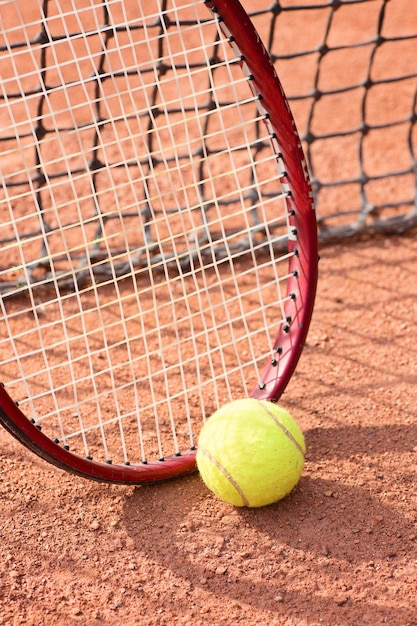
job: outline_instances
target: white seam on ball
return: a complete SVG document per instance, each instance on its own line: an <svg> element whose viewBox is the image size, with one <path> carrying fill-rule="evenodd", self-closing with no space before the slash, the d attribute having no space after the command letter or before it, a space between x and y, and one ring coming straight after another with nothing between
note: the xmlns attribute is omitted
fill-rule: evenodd
<svg viewBox="0 0 417 626"><path fill-rule="evenodd" d="M206 449L199 446L199 451L203 453L223 474L229 481L236 490L242 499L244 506L250 507L249 501L246 497L240 486L238 484L229 473L210 452L209 453Z"/></svg>
<svg viewBox="0 0 417 626"><path fill-rule="evenodd" d="M269 410L267 401L259 400L260 403L271 417L277 425L294 444L304 458L304 452L302 448L298 442L289 430L282 424L277 416L273 412Z"/></svg>

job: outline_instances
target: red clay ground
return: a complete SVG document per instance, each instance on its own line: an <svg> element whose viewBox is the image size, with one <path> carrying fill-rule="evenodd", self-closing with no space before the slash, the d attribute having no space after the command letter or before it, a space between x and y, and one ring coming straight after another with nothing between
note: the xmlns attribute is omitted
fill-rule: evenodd
<svg viewBox="0 0 417 626"><path fill-rule="evenodd" d="M86 482L47 465L14 442L5 432L0 432L0 451L2 516L0 522L0 625L61 626L207 625L228 624L295 626L417 625L417 341L417 244L415 232L405 236L351 243L323 249L318 298L308 343L296 373L280 402L291 410L305 433L308 451L304 474L296 490L281 503L259 510L238 510L215 499L196 476L151 487L115 487Z"/></svg>

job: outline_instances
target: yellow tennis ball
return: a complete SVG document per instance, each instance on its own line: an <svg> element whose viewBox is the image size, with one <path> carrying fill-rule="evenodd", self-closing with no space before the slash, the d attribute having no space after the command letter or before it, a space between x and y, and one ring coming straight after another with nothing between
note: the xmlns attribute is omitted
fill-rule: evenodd
<svg viewBox="0 0 417 626"><path fill-rule="evenodd" d="M236 506L259 507L273 503L288 495L298 482L304 466L305 444L304 437L296 422L286 410L271 402L248 398L234 401L222 407L213 414L204 425L199 436L197 454L197 465L201 476L207 487L223 500Z"/></svg>

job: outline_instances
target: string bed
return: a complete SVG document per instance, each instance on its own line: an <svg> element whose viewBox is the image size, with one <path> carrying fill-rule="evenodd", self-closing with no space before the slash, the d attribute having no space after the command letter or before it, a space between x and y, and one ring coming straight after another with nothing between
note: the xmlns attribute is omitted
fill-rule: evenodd
<svg viewBox="0 0 417 626"><path fill-rule="evenodd" d="M260 101L250 88L238 54L221 35L216 18L197 2L63 2L46 0L42 3L2 2L0 44L0 110L1 180L0 201L1 379L24 413L56 443L80 456L109 463L145 463L194 448L201 424L216 407L238 396L248 395L259 379L266 359L279 358L273 343L279 327L288 324L284 311L289 273L288 237L292 235L286 203L288 189L279 183L285 168L270 146L275 141Z"/></svg>

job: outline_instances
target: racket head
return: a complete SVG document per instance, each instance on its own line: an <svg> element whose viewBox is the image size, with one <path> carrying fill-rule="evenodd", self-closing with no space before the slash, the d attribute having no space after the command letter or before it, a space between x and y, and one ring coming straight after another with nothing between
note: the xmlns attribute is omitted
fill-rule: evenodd
<svg viewBox="0 0 417 626"><path fill-rule="evenodd" d="M82 76L76 84L93 92L85 96L87 106L97 105L106 90L101 76L118 76L122 71L120 59L131 64L121 80L136 72L135 108L129 123L123 109L131 95L126 87L122 99L115 88L103 100L106 110L95 109L94 140L89 145L89 161L80 169L66 164L75 195L86 171L94 187L87 199L100 206L86 218L79 200L73 197L80 216L77 223L61 219L70 203L54 211L52 205L62 180L59 157L51 157L48 185L41 179L46 171L43 154L48 146L39 130L52 123L72 126L71 141L82 135L82 124L70 117L72 81L58 75L67 104L65 112L57 106L56 120L45 108L47 102L53 111L55 89L38 103L38 118L46 121L35 134L40 143L36 173L19 170L17 177L27 176L30 189L23 198L31 198L43 248L36 262L24 252L38 235L22 231L24 215L12 218L16 177L11 176L2 198L3 212L7 211L17 240L5 243L7 255L18 254L25 281L10 282L10 265L2 278L2 316L7 330L2 340L1 377L8 379L0 391L0 420L4 427L29 449L51 463L79 475L101 481L136 484L172 478L195 471L195 449L200 425L220 404L243 395L276 401L285 389L301 355L313 309L317 279L317 231L313 197L300 139L276 71L240 2L223 0L196 8L195 4L175 3L160 12L129 16L123 11L117 28L125 33L123 57L107 43L104 49L117 68L106 67L103 53L95 80ZM102 193L94 179L106 173L106 164L98 158L100 147L104 156L112 154L111 173L126 169L125 180L117 192L127 197L128 206L113 212L105 208L113 178ZM136 125L135 139L142 136L141 151L126 145L129 139L118 134L115 121ZM41 372L26 369L33 349L19 346L44 333L32 357L45 356ZM183 140L176 130L190 131L189 118L197 118L204 139L199 144ZM131 173L125 162L137 158L143 196L133 198ZM55 250L43 216L51 211L55 219L55 231L63 237L62 250ZM178 184L189 213L171 204L177 193L158 182L168 175L170 188ZM276 202L284 208L276 233L266 221ZM219 286L222 298L218 318L210 310L211 290ZM142 37L141 51L148 50L147 64L138 68L135 50L138 35ZM172 321L158 329L158 310L174 307ZM140 222L141 244L131 243L132 219ZM193 345L192 357L183 351L185 329L195 322L198 327L190 330L186 340ZM90 413L100 413L91 423L79 414L77 401ZM155 432L153 452L146 455L147 428ZM12 330L15 321L25 316L30 332ZM124 368L111 356L126 343ZM186 150L193 175L187 180L181 160ZM108 430L118 439L116 460L110 452ZM78 23L65 35L71 45L82 29ZM212 99L204 109L196 105L202 92ZM76 377L75 369L86 362L89 374ZM192 388L188 389L187 366L196 373ZM108 32L113 40L117 31L107 13ZM260 290L273 292L269 301L257 300ZM55 375L64 368L70 374L62 384ZM235 334L237 326L247 326L247 339ZM85 222L93 225L97 236L85 235ZM169 79L180 95L167 97ZM77 339L86 344L81 356L74 348ZM61 397L70 391L71 401L61 409ZM132 399L122 415L120 407L129 393ZM146 77L157 66L157 79L150 83ZM151 353L142 369L138 354ZM105 146L101 128L112 128ZM193 100L180 96L186 83ZM13 57L9 45L0 66ZM163 428L170 432L171 445L165 445ZM225 170L220 157L227 153L229 171ZM248 123L245 111L249 107L255 112ZM65 337L50 339L49 329ZM171 53L160 53L168 40ZM276 274L275 261L286 268ZM240 171L249 181L244 190ZM216 133L222 138L216 154ZM144 410L140 396L149 396ZM55 327L51 312L61 320ZM102 330L113 326L111 337ZM11 379L8 368L18 370ZM106 299L115 290L110 306ZM265 252L267 261L257 261ZM160 359L157 369L150 363Z"/></svg>

